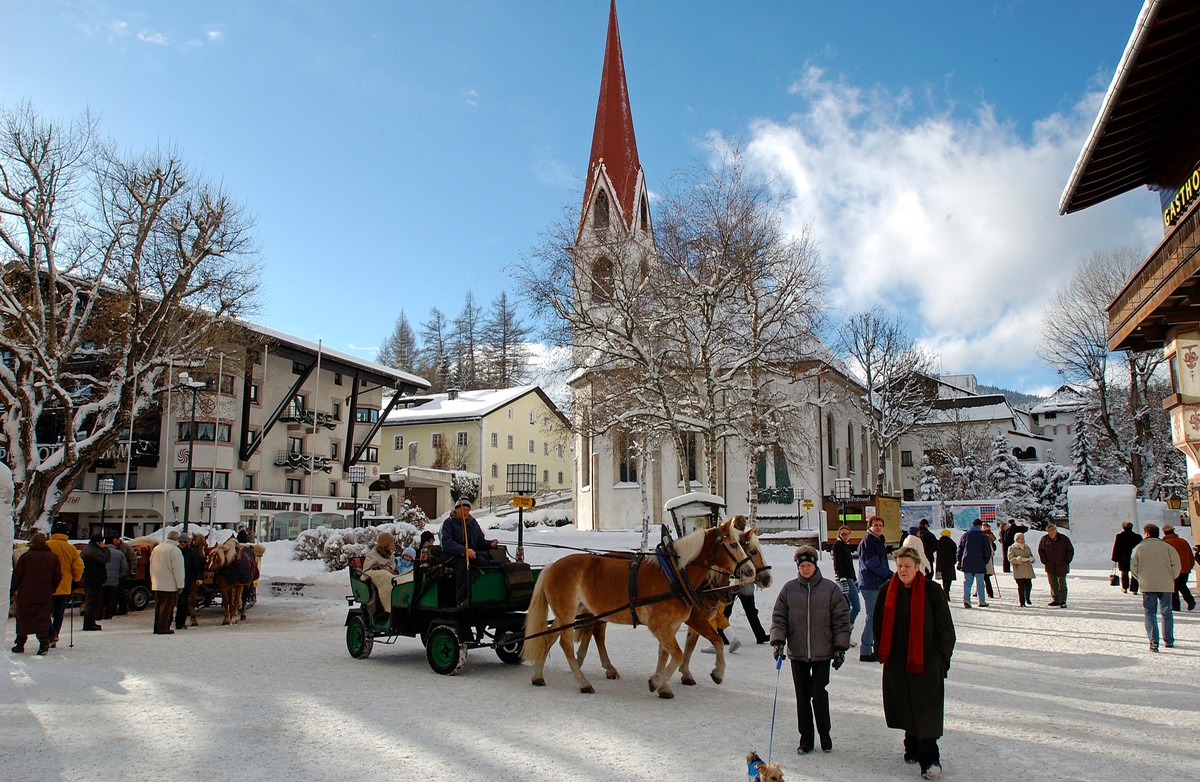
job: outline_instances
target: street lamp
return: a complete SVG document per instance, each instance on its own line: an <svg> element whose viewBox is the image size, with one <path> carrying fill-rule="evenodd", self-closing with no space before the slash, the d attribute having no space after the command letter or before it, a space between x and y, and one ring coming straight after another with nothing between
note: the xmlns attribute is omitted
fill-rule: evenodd
<svg viewBox="0 0 1200 782"><path fill-rule="evenodd" d="M840 516L839 520L840 526L844 526L845 516L845 503L853 496L852 480L848 478L839 478L834 480L834 496L839 504L839 510Z"/></svg>
<svg viewBox="0 0 1200 782"><path fill-rule="evenodd" d="M114 489L114 482L112 478L105 478L98 480L97 489L102 498L102 506L100 516L100 530L101 534L105 534L104 523L105 525L106 503L107 497L113 493Z"/></svg>
<svg viewBox="0 0 1200 782"><path fill-rule="evenodd" d="M187 460L186 475L184 516L183 521L183 532L187 534L190 515L190 496L194 477L192 469L193 464L194 444L196 437L196 403L198 390L206 387L205 383L192 379L187 371L179 372L180 387L186 390L190 390L192 394L192 399L189 429L189 446Z"/></svg>
<svg viewBox="0 0 1200 782"><path fill-rule="evenodd" d="M348 469L348 478L352 488L354 522L354 527L358 527L360 518L357 498L358 494L358 487L365 481L365 466L358 464L353 464Z"/></svg>
<svg viewBox="0 0 1200 782"><path fill-rule="evenodd" d="M208 509L208 526L212 528L212 514L215 503L215 499L212 493L207 492L201 503L201 509Z"/></svg>

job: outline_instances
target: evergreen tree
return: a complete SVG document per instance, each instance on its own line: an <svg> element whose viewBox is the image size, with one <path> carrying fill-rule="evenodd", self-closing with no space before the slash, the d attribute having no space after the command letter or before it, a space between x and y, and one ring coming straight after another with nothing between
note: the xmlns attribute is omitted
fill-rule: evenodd
<svg viewBox="0 0 1200 782"><path fill-rule="evenodd" d="M939 501L942 497L942 493L941 486L934 467L931 463L928 454L922 457L921 475L919 489L921 501Z"/></svg>
<svg viewBox="0 0 1200 782"><path fill-rule="evenodd" d="M422 346L419 355L420 374L430 380L432 385L430 391L435 393L445 391L450 381L450 325L444 313L436 307L430 309L428 320L422 322L420 336Z"/></svg>
<svg viewBox="0 0 1200 782"><path fill-rule="evenodd" d="M482 387L478 370L478 360L480 356L481 331L483 326L483 309L476 304L472 291L468 291L465 296L463 309L453 322L452 340L453 370L455 384L462 390L474 390Z"/></svg>
<svg viewBox="0 0 1200 782"><path fill-rule="evenodd" d="M1071 449L1072 457L1072 465L1070 479L1071 483L1075 484L1092 485L1098 483L1098 473L1093 459L1091 422L1087 414L1082 410L1076 413L1075 422L1075 434Z"/></svg>
<svg viewBox="0 0 1200 782"><path fill-rule="evenodd" d="M1002 510L1007 516L1024 518L1028 517L1030 501L1030 492L1029 481L1019 463L1012 454L1006 436L998 434L993 441L990 463L984 477L986 486L991 496L1002 501Z"/></svg>

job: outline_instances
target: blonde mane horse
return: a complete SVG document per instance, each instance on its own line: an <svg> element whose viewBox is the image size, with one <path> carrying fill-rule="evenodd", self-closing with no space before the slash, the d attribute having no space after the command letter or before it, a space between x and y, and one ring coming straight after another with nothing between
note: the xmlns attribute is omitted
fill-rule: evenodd
<svg viewBox="0 0 1200 782"><path fill-rule="evenodd" d="M662 698L674 697L668 683L684 657L675 634L692 610L655 556L649 554L638 566L634 599L631 604L630 581L631 558L590 554L571 554L548 565L538 578L526 618L523 658L533 663L532 685L544 686L544 663L556 638L565 656L581 692L591 694L595 691L578 665L570 631L580 607L608 622L627 624L645 624L667 655L647 684ZM691 533L674 543L677 570L694 594L712 582L725 583L746 556L730 520L711 528ZM548 614L553 611L554 619L547 632Z"/></svg>
<svg viewBox="0 0 1200 782"><path fill-rule="evenodd" d="M716 684L722 683L725 670L725 647L718 634L714 622L719 606L714 606L709 610L694 605L686 621L688 631L683 650L683 659L678 669L681 677L681 683L688 686L695 685L696 681L689 668L691 657L697 644L698 638L703 637L713 644L716 660L710 676ZM745 516L737 515L730 520L738 533L738 539L755 571L754 582L758 588L768 588L772 582L770 567L766 564L757 535L757 529L749 526ZM607 679L619 679L620 675L608 656L605 643L606 631L604 620L599 620L594 624L581 627L577 630L575 640L579 643L577 657L581 666L586 656L590 642L594 637L597 651ZM667 652L660 648L659 666L663 664Z"/></svg>
<svg viewBox="0 0 1200 782"><path fill-rule="evenodd" d="M223 625L237 624L239 620L247 619L242 597L243 587L252 582L248 575L238 572L243 549L253 549L253 544L238 544L235 537L231 536L223 543L209 549L206 568L213 573L214 583L221 595L224 612Z"/></svg>

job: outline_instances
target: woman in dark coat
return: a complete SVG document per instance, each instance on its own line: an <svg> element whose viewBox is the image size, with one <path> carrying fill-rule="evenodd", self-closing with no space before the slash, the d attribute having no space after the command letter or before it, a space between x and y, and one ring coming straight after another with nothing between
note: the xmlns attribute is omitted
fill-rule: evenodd
<svg viewBox="0 0 1200 782"><path fill-rule="evenodd" d="M938 585L923 578L920 569L921 555L914 548L902 547L895 554L896 572L880 592L874 616L875 630L879 641L878 658L884 666L882 681L884 713L888 727L904 730L904 758L907 763L919 763L923 778L930 779L941 775L941 767L937 739L943 734L944 712L944 686L955 642L955 633L946 595Z"/></svg>
<svg viewBox="0 0 1200 782"><path fill-rule="evenodd" d="M936 572L941 580L944 592L948 595L950 591L950 585L956 580L957 548L948 528L941 531L936 547Z"/></svg>
<svg viewBox="0 0 1200 782"><path fill-rule="evenodd" d="M10 592L16 594L16 627L15 644L11 652L23 654L26 641L29 635L35 635L39 641L38 655L45 655L50 647L51 609L54 593L61 579L61 568L58 557L47 545L45 535L39 532L34 534L26 552L20 556L14 567Z"/></svg>

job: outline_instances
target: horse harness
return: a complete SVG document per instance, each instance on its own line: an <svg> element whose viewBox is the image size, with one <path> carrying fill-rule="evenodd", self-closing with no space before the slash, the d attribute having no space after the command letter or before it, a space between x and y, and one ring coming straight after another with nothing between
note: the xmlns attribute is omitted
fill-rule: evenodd
<svg viewBox="0 0 1200 782"><path fill-rule="evenodd" d="M728 583L733 574L746 562L750 560L749 556L738 559L725 541L718 541L734 562L733 571L727 572L714 566L717 550L715 544L708 561L703 567L709 571L698 587L692 587L686 576L685 569L680 567L673 540L664 526L661 542L655 547L655 557L666 575L671 586L671 593L643 599L638 598L638 575L645 553L640 551L635 553L632 559L628 579L629 607L632 627L640 624L636 611L638 606L662 601L677 596L685 605L707 612L714 610L718 604L730 601L736 588ZM725 585L718 585L721 579L726 581Z"/></svg>

